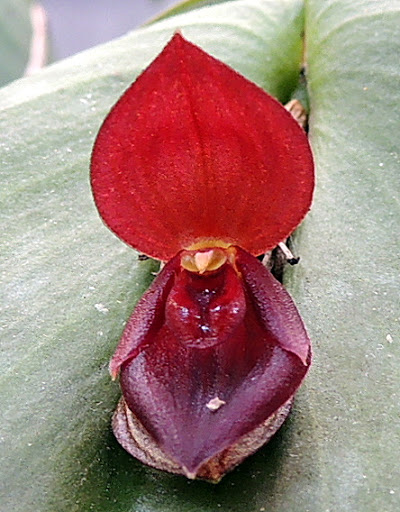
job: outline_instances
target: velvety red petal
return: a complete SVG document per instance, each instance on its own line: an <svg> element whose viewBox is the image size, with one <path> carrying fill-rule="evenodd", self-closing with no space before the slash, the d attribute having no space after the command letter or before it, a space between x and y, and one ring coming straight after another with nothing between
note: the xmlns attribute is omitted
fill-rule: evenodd
<svg viewBox="0 0 400 512"><path fill-rule="evenodd" d="M246 311L246 300L242 284L232 266L226 265L223 272L216 272L207 277L183 271L177 276L165 305L165 324L183 344L197 348L203 348L225 342L227 337L231 336L239 325L243 322Z"/></svg>
<svg viewBox="0 0 400 512"><path fill-rule="evenodd" d="M312 157L306 135L283 106L257 86L182 37L177 33L163 51L126 92L110 112L99 132L92 155L92 185L97 207L106 224L121 238L144 253L167 261L180 250L202 239L218 239L241 246L255 256L275 246L295 229L310 207L314 183Z"/></svg>
<svg viewBox="0 0 400 512"><path fill-rule="evenodd" d="M152 337L161 327L164 321L165 303L172 286L176 273L180 268L180 255L178 254L170 261L165 266L162 271L154 280L149 288L142 297L136 307L125 329L117 350L111 360L109 368L112 377L116 378L119 373L121 364L134 357L150 343L153 341Z"/></svg>
<svg viewBox="0 0 400 512"><path fill-rule="evenodd" d="M281 347L297 355L303 363L307 366L310 353L310 341L302 320L289 294L285 289L259 261L241 248L237 247L236 265L241 273L248 293L252 298L252 303L257 315L261 320L266 329L278 339Z"/></svg>
<svg viewBox="0 0 400 512"><path fill-rule="evenodd" d="M172 267L164 267L155 286L163 289L153 292L159 297L166 297L164 309L160 301L151 302L145 297L139 304L140 314L135 313L129 322L122 343L115 356L121 366L121 384L124 397L129 407L160 446L187 472L195 474L204 462L228 447L266 420L294 394L307 372L311 358L309 341L301 320L293 303L283 288L255 258L238 249L237 265L242 277L235 272L237 283L232 282L232 267L227 263L217 272L208 276L191 275L187 270L176 270L176 277L172 286L169 276L165 280L163 274L171 272ZM201 337L193 319L198 318L199 325L205 325L211 337L215 319L206 312L216 308L222 312L218 321L221 325L218 334L223 342L215 343ZM182 315L193 314L183 331L176 332L165 313L170 306L169 301L177 303ZM207 407L216 400L224 402L217 410ZM255 292L252 285L254 278L260 284L261 293ZM228 295L235 305L238 322L227 300ZM145 318L148 334L137 323ZM192 291L191 299L182 291L185 286ZM193 341L187 338L192 325ZM260 306L260 300L266 300L266 307ZM229 335L224 337L224 331L229 331ZM196 308L189 307L194 301ZM182 283L181 272L185 275Z"/></svg>

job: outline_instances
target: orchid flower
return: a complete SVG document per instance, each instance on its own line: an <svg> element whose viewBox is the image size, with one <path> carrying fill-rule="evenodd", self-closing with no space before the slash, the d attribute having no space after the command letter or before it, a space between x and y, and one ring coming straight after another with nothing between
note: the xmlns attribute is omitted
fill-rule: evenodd
<svg viewBox="0 0 400 512"><path fill-rule="evenodd" d="M111 375L115 378L119 375L123 396L113 419L114 434L126 450L147 464L192 478L198 477L216 481L270 438L287 416L292 399L308 371L311 360L310 340L290 295L257 258L287 238L303 219L310 207L314 185L313 159L305 133L283 106L260 88L177 33L160 54L129 88L111 110L99 131L92 154L91 179L96 206L106 225L125 242L143 253L166 263L133 312L110 364Z"/></svg>

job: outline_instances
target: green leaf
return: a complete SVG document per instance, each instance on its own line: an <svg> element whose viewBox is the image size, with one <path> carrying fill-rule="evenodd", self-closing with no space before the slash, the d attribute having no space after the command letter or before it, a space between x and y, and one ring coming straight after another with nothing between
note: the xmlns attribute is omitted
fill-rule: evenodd
<svg viewBox="0 0 400 512"><path fill-rule="evenodd" d="M298 429L302 431L301 440L295 434L287 450L297 457L283 459L281 470L286 482L279 505L286 510L392 512L399 511L400 495L400 365L399 293L400 283L398 256L400 251L399 208L400 179L398 98L400 87L400 39L396 36L400 22L400 1L381 1L309 0L306 12L306 31L308 54L308 75L311 104L310 135L316 159L318 182L313 209L298 234L296 251L301 255L301 270L296 268L288 281L314 341L315 362L297 403L300 414L294 418Z"/></svg>
<svg viewBox="0 0 400 512"><path fill-rule="evenodd" d="M210 6L223 3L228 0L185 0L168 9L157 16L148 23L151 23L173 16L191 11L200 7Z"/></svg>
<svg viewBox="0 0 400 512"><path fill-rule="evenodd" d="M5 84L22 76L24 72L29 59L29 52L32 33L30 14L31 1L27 0L0 0L0 86Z"/></svg>
<svg viewBox="0 0 400 512"><path fill-rule="evenodd" d="M301 59L303 18L302 3L296 0L269 2L262 0L239 0L173 17L47 68L35 76L18 81L0 91L0 147L4 185L1 191L3 242L1 267L3 300L1 320L1 363L0 392L2 465L0 471L2 509L15 512L34 510L39 512L108 511L213 511L221 509L232 511L253 511L271 494L279 466L281 443L278 438L265 450L244 464L217 487L176 477L147 468L129 456L115 441L110 429L110 418L120 393L118 384L110 381L107 364L133 306L148 284L156 267L152 261L138 262L136 253L113 236L101 222L92 200L88 178L90 152L97 131L108 110L130 83L159 52L176 29L180 29L186 37L248 76L284 101L295 88Z"/></svg>
<svg viewBox="0 0 400 512"><path fill-rule="evenodd" d="M40 3L30 0L0 0L0 87L22 76L28 76L43 68L50 60L49 40L47 28L47 18L45 10Z"/></svg>

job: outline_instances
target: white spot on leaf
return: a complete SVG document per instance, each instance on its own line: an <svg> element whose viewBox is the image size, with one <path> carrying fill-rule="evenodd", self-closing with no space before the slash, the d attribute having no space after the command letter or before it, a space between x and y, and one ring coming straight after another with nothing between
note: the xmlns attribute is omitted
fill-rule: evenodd
<svg viewBox="0 0 400 512"><path fill-rule="evenodd" d="M109 310L105 305L101 303L98 303L94 305L95 309L101 313L106 314L110 311Z"/></svg>

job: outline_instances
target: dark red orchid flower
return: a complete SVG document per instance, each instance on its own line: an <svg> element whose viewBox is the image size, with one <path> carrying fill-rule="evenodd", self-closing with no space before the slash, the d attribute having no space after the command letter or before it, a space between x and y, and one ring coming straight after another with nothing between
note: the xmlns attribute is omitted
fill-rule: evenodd
<svg viewBox="0 0 400 512"><path fill-rule="evenodd" d="M292 398L308 370L311 358L309 339L301 319L288 293L256 257L285 240L309 211L314 185L312 157L306 135L284 107L258 87L176 33L167 46L125 93L112 109L101 128L94 146L91 167L92 188L97 206L104 221L122 240L149 256L168 262L140 301L128 323L110 366L112 377L120 374L123 396L113 421L115 436L129 452L150 465L189 476L216 480L267 440L281 425L288 412Z"/></svg>

